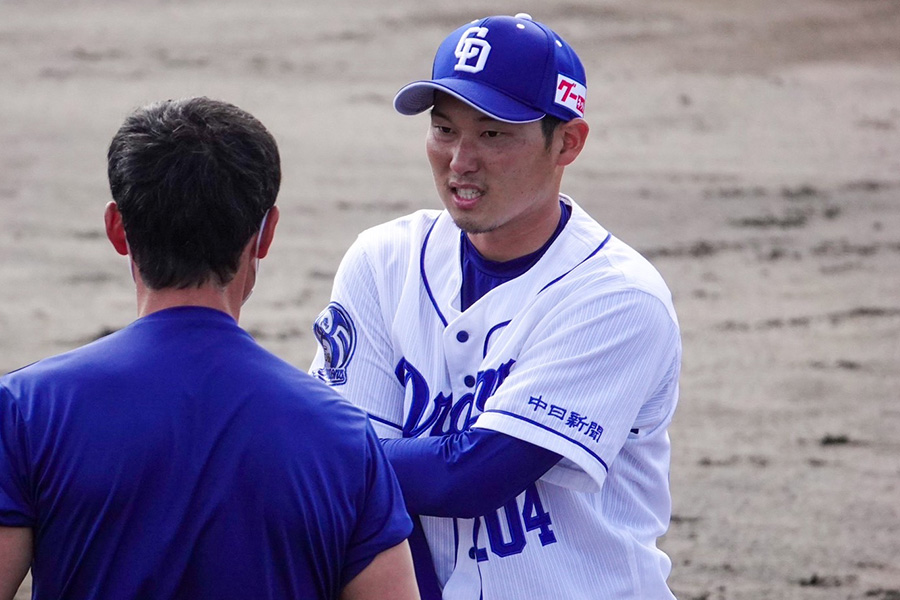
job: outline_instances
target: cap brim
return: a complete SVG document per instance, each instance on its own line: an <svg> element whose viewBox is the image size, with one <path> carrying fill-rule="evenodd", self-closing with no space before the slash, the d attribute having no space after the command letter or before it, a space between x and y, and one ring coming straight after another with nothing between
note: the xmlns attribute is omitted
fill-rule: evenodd
<svg viewBox="0 0 900 600"><path fill-rule="evenodd" d="M545 114L518 101L501 92L477 82L463 79L448 78L446 79L416 81L402 88L396 95L393 102L394 108L400 113L406 115L418 114L433 106L435 91L447 93L495 120L511 123L526 123L540 120Z"/></svg>

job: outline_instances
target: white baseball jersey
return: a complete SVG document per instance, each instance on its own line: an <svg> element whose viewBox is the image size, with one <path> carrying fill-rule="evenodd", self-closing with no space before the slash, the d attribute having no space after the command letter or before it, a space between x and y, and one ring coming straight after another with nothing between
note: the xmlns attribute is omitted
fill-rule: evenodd
<svg viewBox="0 0 900 600"><path fill-rule="evenodd" d="M560 197L573 208L567 225L536 265L520 276L495 288L461 313L460 231L445 211L421 211L363 232L347 253L337 273L331 302L315 324L322 344L310 370L369 413L381 438L438 435L479 427L495 430L552 450L564 458L519 497L493 512L476 519L425 517L421 518L446 600L673 598L666 583L672 562L655 544L668 527L671 508L668 480L670 448L667 430L677 403L681 352L680 334L669 291L658 272L634 250L610 234L568 197Z"/></svg>

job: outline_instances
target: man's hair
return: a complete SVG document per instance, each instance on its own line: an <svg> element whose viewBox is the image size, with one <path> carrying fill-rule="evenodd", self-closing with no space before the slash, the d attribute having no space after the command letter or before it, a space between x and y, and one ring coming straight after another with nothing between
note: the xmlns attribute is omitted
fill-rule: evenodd
<svg viewBox="0 0 900 600"><path fill-rule="evenodd" d="M200 97L154 103L136 110L125 121L112 140L108 153L108 176L111 193L121 215L130 251L144 282L152 289L197 287L213 279L219 285L226 285L236 273L241 253L260 226L264 215L274 204L279 190L281 176L279 152L274 138L255 117L231 104Z"/></svg>
<svg viewBox="0 0 900 600"><path fill-rule="evenodd" d="M553 137L554 133L558 127L560 125L565 121L552 115L546 114L540 121L542 131L545 141L545 147L548 151L552 144Z"/></svg>

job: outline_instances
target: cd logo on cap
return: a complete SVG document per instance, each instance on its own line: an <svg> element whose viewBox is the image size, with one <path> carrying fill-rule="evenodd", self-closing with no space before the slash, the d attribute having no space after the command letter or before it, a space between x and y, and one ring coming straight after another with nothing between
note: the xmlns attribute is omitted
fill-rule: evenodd
<svg viewBox="0 0 900 600"><path fill-rule="evenodd" d="M459 59L453 70L477 73L483 70L491 48L490 44L484 39L488 33L488 29L484 27L471 27L464 32L458 43L454 54ZM469 64L471 60L477 58L475 65Z"/></svg>

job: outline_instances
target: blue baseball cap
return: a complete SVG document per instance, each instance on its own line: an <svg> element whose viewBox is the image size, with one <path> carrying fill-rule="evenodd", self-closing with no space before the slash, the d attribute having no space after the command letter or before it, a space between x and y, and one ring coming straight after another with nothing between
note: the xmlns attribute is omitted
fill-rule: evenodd
<svg viewBox="0 0 900 600"><path fill-rule="evenodd" d="M548 114L565 121L584 116L586 77L582 63L572 48L557 34L525 13L514 16L494 16L474 21L461 27L448 36L438 48L433 65L432 79L413 82L402 88L395 97L393 103L396 110L405 115L419 114L433 105L436 90L455 97L496 120L513 123L525 123L539 120Z"/></svg>

